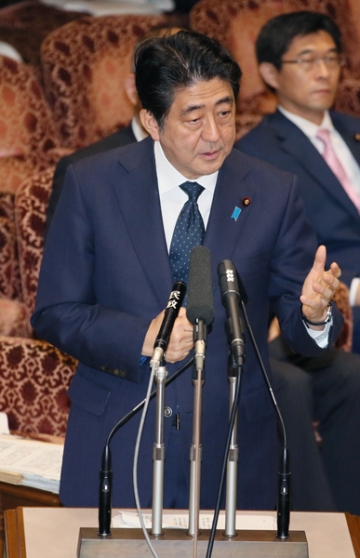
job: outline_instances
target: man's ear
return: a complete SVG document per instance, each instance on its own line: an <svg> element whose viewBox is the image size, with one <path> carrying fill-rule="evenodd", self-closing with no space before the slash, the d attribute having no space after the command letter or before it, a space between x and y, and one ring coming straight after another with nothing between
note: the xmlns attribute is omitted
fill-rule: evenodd
<svg viewBox="0 0 360 558"><path fill-rule="evenodd" d="M133 73L130 73L125 76L124 81L124 88L127 96L133 106L137 106L139 101L136 88L135 81L135 77Z"/></svg>
<svg viewBox="0 0 360 558"><path fill-rule="evenodd" d="M160 129L158 124L153 114L145 109L141 109L139 115L143 128L146 130L153 140L160 140Z"/></svg>
<svg viewBox="0 0 360 558"><path fill-rule="evenodd" d="M261 76L265 83L274 89L278 89L278 72L279 72L276 67L272 64L267 62L264 62L259 65L259 72Z"/></svg>

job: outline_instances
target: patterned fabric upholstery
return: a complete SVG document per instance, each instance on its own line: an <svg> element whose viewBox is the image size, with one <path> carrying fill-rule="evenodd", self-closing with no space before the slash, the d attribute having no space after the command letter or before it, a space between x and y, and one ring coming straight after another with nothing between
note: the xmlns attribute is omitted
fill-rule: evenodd
<svg viewBox="0 0 360 558"><path fill-rule="evenodd" d="M167 22L165 16L134 15L121 15L123 16L84 17L60 28L48 35L41 46L41 55L43 67L45 92L51 107L64 146L75 149L87 145L100 139L129 123L133 113L133 109L124 92L123 83L124 76L131 71L132 54L135 42L151 28Z"/></svg>
<svg viewBox="0 0 360 558"><path fill-rule="evenodd" d="M35 75L34 71L31 67L0 55L0 211L0 297L5 297L11 299L20 298L18 268L16 249L13 197L20 184L29 176L55 164L63 154L50 109L45 99L42 88Z"/></svg>
<svg viewBox="0 0 360 558"><path fill-rule="evenodd" d="M28 319L34 311L38 280L43 252L46 217L46 210L51 190L54 171L56 167L52 167L41 173L33 176L24 182L21 186L16 195L15 204L15 216L19 257L20 272L23 300L28 311Z"/></svg>
<svg viewBox="0 0 360 558"><path fill-rule="evenodd" d="M21 291L15 232L14 209L14 195L9 193L0 192L0 297L4 297L8 299L12 299L21 298Z"/></svg>
<svg viewBox="0 0 360 558"><path fill-rule="evenodd" d="M45 215L55 167L53 166L46 171L32 176L21 185L15 197L15 217L13 205L11 206L12 212L11 218L7 224L12 224L14 229L12 232L18 252L18 256L15 260L16 264L16 277L19 281L18 289L21 294L22 302L0 298L0 335L10 335L19 337L32 337L33 333L30 323L30 317L34 309L37 286L43 250L45 223ZM5 285L12 284L6 277Z"/></svg>
<svg viewBox="0 0 360 558"><path fill-rule="evenodd" d="M0 56L0 157L6 159L3 169L9 172L12 164L17 165L19 174L21 165L25 163L25 172L29 172L43 164L48 163L49 153L53 148L60 147L59 140L50 109L45 99L42 88L31 67L4 56ZM15 191L19 184L19 179L14 181L13 173L8 176L1 173L0 178L0 191ZM10 159L11 155L16 160L13 164Z"/></svg>
<svg viewBox="0 0 360 558"><path fill-rule="evenodd" d="M76 360L62 353L47 343L36 339L29 339L0 335L0 410L8 413L10 429L33 433L42 433L60 436L65 434L69 407L70 403L66 391L76 367ZM8 304L8 312L15 314L19 306L26 310L22 316L25 326L24 337L30 334L29 318L34 308L38 277L43 251L46 207L51 189L54 166L43 173L33 176L22 184L16 195L15 204L15 218L16 222L22 287L24 303L20 304L16 301L8 301L0 300L0 312L2 316L6 304ZM20 324L13 324L19 333Z"/></svg>
<svg viewBox="0 0 360 558"><path fill-rule="evenodd" d="M40 58L40 47L41 43L48 34L55 29L85 14L82 12L66 11L43 3L38 1L22 1L5 8L0 9L0 40L11 44L21 55L25 63L31 64L33 66L37 76L41 80L42 76Z"/></svg>
<svg viewBox="0 0 360 558"><path fill-rule="evenodd" d="M344 75L351 76L356 74L358 66L355 60L353 47L356 34L356 30L353 23L349 19L349 2L356 4L356 0L224 0L220 2L216 0L200 0L190 12L190 24L193 29L219 40L223 44L227 46L239 63L243 71L243 75L238 106L238 112L243 115L243 119L238 119L237 136L239 138L258 122L259 115L273 112L275 108L275 97L267 90L258 72L254 45L260 29L271 18L282 13L301 10L312 10L326 13L335 19L342 31L344 38L344 49L349 63ZM242 120L246 123L244 128Z"/></svg>
<svg viewBox="0 0 360 558"><path fill-rule="evenodd" d="M352 310L349 301L349 290L347 286L340 281L339 285L334 295L333 300L341 312L343 316L344 320L344 324L338 339L337 338L336 347L343 349L344 351L351 352L352 348L353 324Z"/></svg>
<svg viewBox="0 0 360 558"><path fill-rule="evenodd" d="M0 336L0 410L8 415L10 429L33 433L42 433L60 436L65 434L70 402L67 395L67 390L76 366L76 360L62 353L47 343L38 340L15 338Z"/></svg>
<svg viewBox="0 0 360 558"><path fill-rule="evenodd" d="M334 106L335 110L349 114L354 116L359 117L360 113L360 79L355 79L350 78L342 80L339 86Z"/></svg>

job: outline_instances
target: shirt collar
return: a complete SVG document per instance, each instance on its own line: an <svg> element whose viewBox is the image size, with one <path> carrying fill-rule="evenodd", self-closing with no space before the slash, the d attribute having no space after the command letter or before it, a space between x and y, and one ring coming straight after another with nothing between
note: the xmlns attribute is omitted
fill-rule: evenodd
<svg viewBox="0 0 360 558"><path fill-rule="evenodd" d="M287 118L292 122L299 128L301 129L304 134L308 137L315 138L318 130L321 128L323 129L327 129L331 132L334 131L334 128L329 112L325 111L324 117L322 123L319 125L317 125L304 118L294 114L285 109L280 105L278 105L278 110Z"/></svg>
<svg viewBox="0 0 360 558"><path fill-rule="evenodd" d="M154 141L154 151L158 185L159 193L160 195L164 194L172 189L176 188L181 184L189 180L176 169L167 159L159 141ZM209 191L214 192L219 171L216 172L209 175L202 176L193 181L199 184Z"/></svg>
<svg viewBox="0 0 360 558"><path fill-rule="evenodd" d="M131 127L135 137L138 142L144 139L148 136L147 132L142 127L139 123L137 119L138 118L133 117L131 121Z"/></svg>

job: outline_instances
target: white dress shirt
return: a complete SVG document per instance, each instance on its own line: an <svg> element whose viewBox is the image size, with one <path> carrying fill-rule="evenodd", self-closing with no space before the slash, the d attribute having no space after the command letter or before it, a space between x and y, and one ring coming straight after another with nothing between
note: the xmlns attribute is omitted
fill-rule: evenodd
<svg viewBox="0 0 360 558"><path fill-rule="evenodd" d="M163 223L168 251L170 251L170 245L177 219L184 204L189 199L188 195L178 186L187 181L191 181L174 168L165 155L159 141L155 141L154 145L155 161ZM196 182L205 188L200 195L198 199L198 206L206 229L209 217L218 174L218 171L212 174L203 176L191 182Z"/></svg>
<svg viewBox="0 0 360 558"><path fill-rule="evenodd" d="M188 199L187 195L179 186L183 183L190 180L184 176L170 163L166 157L159 141L154 141L154 147L155 161L162 216L168 252L170 249L171 241L178 216L184 204ZM204 190L198 198L198 206L204 222L205 230L207 226L218 175L218 171L212 174L200 177L194 181L204 187ZM305 326L308 333L316 342L321 347L328 347L329 333L332 321L322 331L317 331L311 330Z"/></svg>

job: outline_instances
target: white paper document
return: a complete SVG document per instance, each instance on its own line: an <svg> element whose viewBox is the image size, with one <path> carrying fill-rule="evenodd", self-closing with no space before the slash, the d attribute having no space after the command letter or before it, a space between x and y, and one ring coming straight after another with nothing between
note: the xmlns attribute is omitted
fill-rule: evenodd
<svg viewBox="0 0 360 558"><path fill-rule="evenodd" d="M19 438L20 437L2 435L0 438L0 479L7 482L29 486L57 493L59 492L60 476L63 452L63 445Z"/></svg>
<svg viewBox="0 0 360 558"><path fill-rule="evenodd" d="M251 515L236 516L236 529L242 529L265 530L276 530L276 519L270 515L255 516ZM139 517L136 512L122 512L112 517L112 527L137 528L141 527ZM179 528L188 529L188 514L183 514L177 513L171 514L167 513L163 515L163 520L162 524L164 528ZM201 513L199 519L199 529L211 529L213 518L213 514L207 514ZM144 513L143 518L147 528L152 528L152 518L150 513ZM218 522L217 529L225 529L225 516L220 514Z"/></svg>

